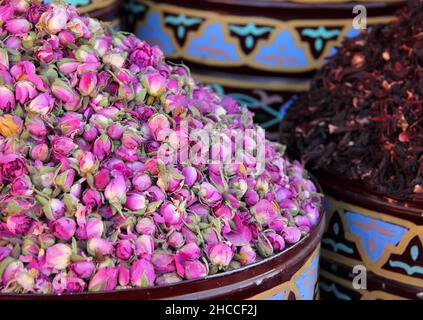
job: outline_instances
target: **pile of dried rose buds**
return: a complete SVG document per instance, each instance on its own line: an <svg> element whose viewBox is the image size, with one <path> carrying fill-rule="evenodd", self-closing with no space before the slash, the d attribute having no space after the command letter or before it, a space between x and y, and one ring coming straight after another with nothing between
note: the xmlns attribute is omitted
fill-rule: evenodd
<svg viewBox="0 0 423 320"><path fill-rule="evenodd" d="M48 5L32 0L4 0L0 8L0 292L58 293L107 290L164 285L239 268L282 251L308 234L318 222L321 197L299 163L286 160L280 145L265 141L264 168L257 170L260 161L246 152L241 152L241 162L208 162L168 157L161 147L184 149L190 147L188 139L196 129L221 132L229 141L229 149L233 148L231 133L255 128L250 113L236 104L231 98L219 96L211 90L195 83L186 67L167 64L159 48L151 47L131 34L113 32L96 20L80 16L73 7L61 3ZM223 159L229 150L218 143L211 147ZM243 145L254 146L256 142L248 135L240 135Z"/></svg>

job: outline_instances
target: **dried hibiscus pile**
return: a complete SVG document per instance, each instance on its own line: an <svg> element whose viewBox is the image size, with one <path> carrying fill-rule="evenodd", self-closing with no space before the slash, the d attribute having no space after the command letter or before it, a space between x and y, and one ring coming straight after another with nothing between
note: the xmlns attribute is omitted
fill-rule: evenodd
<svg viewBox="0 0 423 320"><path fill-rule="evenodd" d="M283 155L282 146L239 133L255 129L250 112L240 108L232 99L220 96L193 81L185 67L167 64L161 51L126 33L114 33L97 20L79 16L74 8L63 4L45 5L38 1L0 0L0 284L0 292L58 293L107 290L168 284L239 268L282 251L309 233L319 220L320 195L298 162L289 162ZM175 159L170 151L190 149L192 141L202 142L189 138L200 129L209 132L218 131L226 143L214 143L211 148L221 162L194 161L192 157ZM240 138L243 147L238 155L242 162L223 162ZM258 144L266 145L263 162L247 152Z"/></svg>
<svg viewBox="0 0 423 320"><path fill-rule="evenodd" d="M352 39L346 40L335 56L330 58L313 80L310 92L301 96L287 114L285 122L282 127L282 140L288 144L288 150L301 157L302 161L314 169L324 169L335 172L354 180L359 180L377 192L408 199L423 200L423 51L423 1L410 1L410 5L399 12L396 20L387 26L381 25L373 27L371 31Z"/></svg>

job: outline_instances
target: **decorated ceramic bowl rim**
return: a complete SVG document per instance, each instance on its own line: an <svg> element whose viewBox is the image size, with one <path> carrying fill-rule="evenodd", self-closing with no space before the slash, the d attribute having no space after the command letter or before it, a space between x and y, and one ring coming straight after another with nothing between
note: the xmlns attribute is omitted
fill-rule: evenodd
<svg viewBox="0 0 423 320"><path fill-rule="evenodd" d="M386 212L395 215L408 215L422 217L423 219L423 201L412 200L396 197L392 195L378 193L363 184L360 181L349 179L338 174L332 173L325 170L312 171L314 175L323 187L324 192L352 203L357 203L365 207L371 207L382 212Z"/></svg>
<svg viewBox="0 0 423 320"><path fill-rule="evenodd" d="M295 244L290 246L281 252L270 257L261 260L249 265L233 270L206 276L207 277L189 280L184 280L176 283L142 288L127 288L92 292L88 291L69 293L50 293L46 294L38 293L0 293L0 298L21 298L25 299L38 298L44 298L48 299L54 297L73 297L78 298L78 296L94 296L100 294L108 294L112 295L117 293L122 294L126 292L147 292L150 290L164 290L167 288L176 287L180 287L201 281L212 280L221 278L251 270L272 261L280 259L293 251L297 248L304 245L309 240L315 239L318 234L323 232L322 228L325 223L326 219L323 194L322 189L317 179L309 173L310 178L316 186L318 192L323 196L322 204L319 211L320 214L318 223L314 226L310 233L308 234Z"/></svg>

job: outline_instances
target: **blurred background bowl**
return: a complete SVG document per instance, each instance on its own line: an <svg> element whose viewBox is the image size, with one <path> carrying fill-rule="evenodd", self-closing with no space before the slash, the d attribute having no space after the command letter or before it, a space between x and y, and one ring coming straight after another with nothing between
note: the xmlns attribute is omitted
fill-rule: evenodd
<svg viewBox="0 0 423 320"><path fill-rule="evenodd" d="M390 21L394 12L406 2L402 0L364 0L360 1L332 0L319 1L311 0L263 0L259 1L247 0L130 0L125 3L128 14L126 27L151 44L159 45L168 57L177 63L183 62L189 66L196 80L211 84L217 91L228 94L233 97L242 105L247 105L255 114L255 120L267 130L269 138L278 139L278 125L296 94L308 90L310 80L316 71L324 62L325 57L334 52L336 46L340 44L343 38L356 35L359 31L351 26L354 18L353 7L359 4L367 6L367 26Z"/></svg>

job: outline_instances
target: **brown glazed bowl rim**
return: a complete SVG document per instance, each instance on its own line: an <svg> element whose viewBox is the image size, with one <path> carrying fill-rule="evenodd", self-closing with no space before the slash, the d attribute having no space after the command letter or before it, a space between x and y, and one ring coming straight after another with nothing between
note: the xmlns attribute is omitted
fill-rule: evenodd
<svg viewBox="0 0 423 320"><path fill-rule="evenodd" d="M423 201L415 201L397 197L391 195L378 193L363 184L359 181L349 179L338 174L329 172L325 170L317 170L312 172L323 188L324 192L337 198L372 209L400 217L406 215L416 218L417 217L423 217Z"/></svg>
<svg viewBox="0 0 423 320"><path fill-rule="evenodd" d="M130 300L137 296L142 296L143 298L160 299L170 299L172 295L165 293L170 290L174 292L176 298L180 297L197 299L196 292L187 290L193 285L194 286L211 289L202 291L209 291L215 288L216 294L203 294L205 299L215 298L221 296L225 296L226 292L219 292L219 286L215 286L220 282L228 286L235 285L235 292L238 288L236 278L245 281L250 280L243 275L250 275L261 276L261 280L265 279L264 274L272 273L275 268L284 268L288 270L300 262L309 258L320 242L325 224L326 218L323 198L322 204L320 210L320 217L319 221L310 232L298 242L279 253L270 257L256 262L238 269L207 276L203 278L191 280L186 280L173 284L143 288L134 288L111 290L107 291L54 294L38 294L28 293L24 294L8 293L0 293L0 300L27 300L76 299L126 299L127 294L131 295ZM323 194L322 189L317 179L310 175L310 178L316 186L318 192ZM267 268L271 265L274 268ZM285 273L285 277L289 275Z"/></svg>

